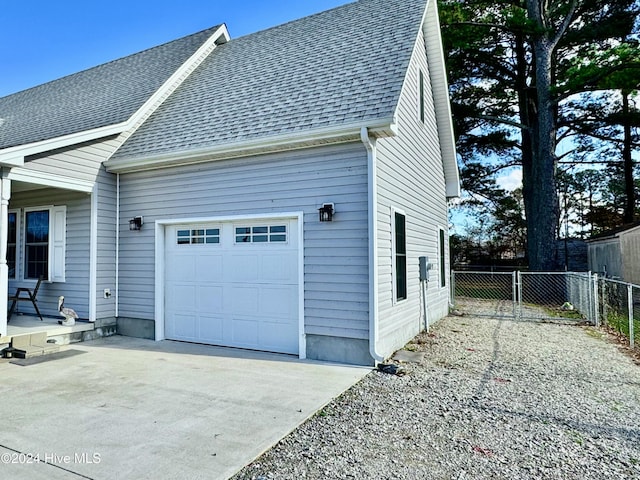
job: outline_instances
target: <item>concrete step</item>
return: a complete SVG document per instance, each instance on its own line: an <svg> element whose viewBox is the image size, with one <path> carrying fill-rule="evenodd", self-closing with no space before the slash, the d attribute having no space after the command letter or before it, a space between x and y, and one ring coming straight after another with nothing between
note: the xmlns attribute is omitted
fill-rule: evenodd
<svg viewBox="0 0 640 480"><path fill-rule="evenodd" d="M46 344L59 347L68 344L91 340L101 337L116 334L116 327L115 323L106 325L93 323L84 321L78 321L72 326L65 326L58 324L58 318L44 317L44 321L40 321L38 317L31 317L26 316L14 316L8 326L8 335L0 337L0 351L6 350L11 343L14 337L25 335L30 335L36 333L44 333L46 336Z"/></svg>

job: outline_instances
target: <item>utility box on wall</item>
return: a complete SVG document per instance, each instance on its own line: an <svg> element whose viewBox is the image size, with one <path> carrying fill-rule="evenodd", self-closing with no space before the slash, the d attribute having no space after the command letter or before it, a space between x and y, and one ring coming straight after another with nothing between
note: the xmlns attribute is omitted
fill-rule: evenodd
<svg viewBox="0 0 640 480"><path fill-rule="evenodd" d="M419 257L419 275L420 281L428 281L429 279L429 272L430 268L429 259L427 256L423 256Z"/></svg>

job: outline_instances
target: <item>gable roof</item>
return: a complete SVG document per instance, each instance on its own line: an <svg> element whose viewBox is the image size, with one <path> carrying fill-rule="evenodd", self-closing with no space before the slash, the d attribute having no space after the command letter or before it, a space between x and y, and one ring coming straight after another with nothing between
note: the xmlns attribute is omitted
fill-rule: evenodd
<svg viewBox="0 0 640 480"><path fill-rule="evenodd" d="M127 121L220 27L217 26L117 60L110 62L7 96L0 98L0 150L59 137Z"/></svg>
<svg viewBox="0 0 640 480"><path fill-rule="evenodd" d="M424 29L426 49L448 197L459 197L459 179L436 0L360 0L340 7L230 41L226 27L222 25L0 99L0 166L23 166L27 157L119 134L113 148L120 146L105 164L110 172L124 172L306 147L314 145L361 140L363 134L379 137L396 135L395 115L420 28Z"/></svg>
<svg viewBox="0 0 640 480"><path fill-rule="evenodd" d="M423 0L361 0L263 31L235 39L216 49L111 158L110 165L124 159L145 159L216 147L222 145L346 125L392 124L404 79L423 18L427 2Z"/></svg>
<svg viewBox="0 0 640 480"><path fill-rule="evenodd" d="M589 242L593 242L601 240L609 240L620 236L623 234L627 233L640 227L640 221L635 221L598 234L593 236L586 241Z"/></svg>

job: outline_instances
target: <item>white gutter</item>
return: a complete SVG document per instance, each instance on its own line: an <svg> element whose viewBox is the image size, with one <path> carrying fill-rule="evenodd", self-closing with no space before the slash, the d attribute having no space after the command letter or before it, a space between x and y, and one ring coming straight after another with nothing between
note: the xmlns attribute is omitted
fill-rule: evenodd
<svg viewBox="0 0 640 480"><path fill-rule="evenodd" d="M378 215L377 200L377 165L376 140L369 137L369 132L366 127L362 127L360 134L363 143L367 151L368 163L368 224L369 246L369 352L375 362L380 362L384 361L384 357L377 351L378 329L378 256L377 213Z"/></svg>
<svg viewBox="0 0 640 480"><path fill-rule="evenodd" d="M127 122L120 123L74 133L29 144L6 148L0 151L0 163L11 163L17 166L23 166L24 162L24 157L55 149L62 148L67 146L86 142L113 135L120 134L127 126Z"/></svg>
<svg viewBox="0 0 640 480"><path fill-rule="evenodd" d="M370 134L376 137L388 137L396 134L395 118L389 118L372 123L358 122L346 125L334 126L262 138L246 141L233 142L186 151L137 156L126 158L108 160L105 164L108 172L115 173L127 173L207 162L218 159L227 159L277 151L307 148L311 146L356 141L360 139L361 128L366 128Z"/></svg>

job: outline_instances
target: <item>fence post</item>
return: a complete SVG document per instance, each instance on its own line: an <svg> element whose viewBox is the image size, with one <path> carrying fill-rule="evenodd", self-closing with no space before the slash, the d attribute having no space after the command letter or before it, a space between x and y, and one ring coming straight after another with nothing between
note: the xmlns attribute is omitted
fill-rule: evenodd
<svg viewBox="0 0 640 480"><path fill-rule="evenodd" d="M451 304L454 308L456 303L455 300L456 291L455 282L455 276L456 272L452 270L451 273L451 280L450 284L451 292Z"/></svg>
<svg viewBox="0 0 640 480"><path fill-rule="evenodd" d="M599 305L598 304L598 274L593 274L593 298L592 307L594 312L595 324L598 329L600 326Z"/></svg>
<svg viewBox="0 0 640 480"><path fill-rule="evenodd" d="M628 308L629 328L630 348L634 349L634 332L633 297L633 289L632 285L628 284L627 286L628 294Z"/></svg>
<svg viewBox="0 0 640 480"><path fill-rule="evenodd" d="M522 278L521 271L517 271L517 290L518 306L517 310L516 317L517 320L521 320L522 316L522 289L523 291Z"/></svg>
<svg viewBox="0 0 640 480"><path fill-rule="evenodd" d="M602 294L602 315L604 327L608 325L608 314L607 291L607 280L603 278L602 283L602 288L601 286Z"/></svg>
<svg viewBox="0 0 640 480"><path fill-rule="evenodd" d="M512 300L513 316L515 321L517 318L517 312L516 308L517 298L517 288L516 281L517 283L516 272L515 270L513 273L512 271Z"/></svg>

